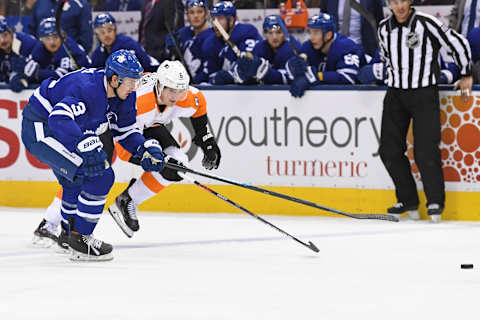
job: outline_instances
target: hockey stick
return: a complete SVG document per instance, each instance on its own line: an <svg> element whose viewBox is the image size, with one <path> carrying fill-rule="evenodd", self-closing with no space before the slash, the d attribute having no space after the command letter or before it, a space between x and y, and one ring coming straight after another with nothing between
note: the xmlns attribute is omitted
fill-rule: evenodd
<svg viewBox="0 0 480 320"><path fill-rule="evenodd" d="M304 59L305 60L307 60L307 57L305 53L299 54L299 53L292 40L291 39L290 35L286 26L284 23L280 23L280 28L283 33L284 33L286 41L289 43L292 49L292 50L297 57L300 57Z"/></svg>
<svg viewBox="0 0 480 320"><path fill-rule="evenodd" d="M165 162L165 167L175 170L183 172L187 172L208 178L255 191L272 196L295 202L329 212L344 216L350 217L356 219L368 219L385 220L394 222L398 222L400 220L397 217L389 215L381 214L353 214L326 207L309 201L297 198L265 189L251 185L234 181L229 179L201 172L188 168L184 166L172 163Z"/></svg>
<svg viewBox="0 0 480 320"><path fill-rule="evenodd" d="M176 38L172 31L172 29L169 24L169 11L170 11L168 7L173 1L174 8L173 27L175 27L178 19L177 7L175 1L176 0L167 0L164 16L165 23L164 23L168 33L174 40L174 44L176 55L178 55L178 58L185 67L190 78L190 82L192 83L193 82L193 78L188 66L187 65L184 60L182 52L176 40ZM177 60L175 54L172 56L173 60Z"/></svg>
<svg viewBox="0 0 480 320"><path fill-rule="evenodd" d="M230 40L230 36L216 19L213 19L213 23L215 26L219 31L225 41L232 49L237 56L237 57L241 57L241 52L237 46L233 43ZM253 55L249 52L245 52L246 56L249 59L253 59Z"/></svg>
<svg viewBox="0 0 480 320"><path fill-rule="evenodd" d="M225 201L240 210L244 212L266 224L278 231L289 237L299 243L315 252L319 252L319 249L309 240L308 244L291 235L290 234L271 223L259 216L253 213L229 199L197 181L187 175L183 173L179 172L179 175L194 184L200 187L206 191L212 194L220 199Z"/></svg>
<svg viewBox="0 0 480 320"><path fill-rule="evenodd" d="M62 13L63 13L63 9L64 5L69 1L67 0L60 0L61 2L57 7L56 13L55 16L56 24L55 22L56 31L61 40L63 46L67 54L73 63L76 69L80 69L79 65L78 64L71 53L70 49L65 41L66 40L61 31L60 25Z"/></svg>

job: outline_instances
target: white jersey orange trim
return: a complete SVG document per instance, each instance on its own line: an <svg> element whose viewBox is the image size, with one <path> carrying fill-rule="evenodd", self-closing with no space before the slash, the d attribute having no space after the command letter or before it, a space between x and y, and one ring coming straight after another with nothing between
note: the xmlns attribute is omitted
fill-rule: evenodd
<svg viewBox="0 0 480 320"><path fill-rule="evenodd" d="M207 112L207 105L206 100L202 92L198 89L192 86L190 86L187 92L187 96L182 101L178 101L175 105L165 107L162 113L159 108L154 90L155 85L155 81L142 81L142 84L136 92L137 96L136 102L137 112L137 127L141 130L158 125L164 125L170 123L174 118L187 117L196 118L205 115ZM117 142L115 148L120 160L128 161L132 155L120 145Z"/></svg>

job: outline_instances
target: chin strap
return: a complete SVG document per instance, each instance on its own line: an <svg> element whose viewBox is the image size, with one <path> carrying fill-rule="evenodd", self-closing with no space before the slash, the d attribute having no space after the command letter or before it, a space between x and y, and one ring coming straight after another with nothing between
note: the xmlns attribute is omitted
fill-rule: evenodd
<svg viewBox="0 0 480 320"><path fill-rule="evenodd" d="M319 51L323 51L322 50L325 46L326 45L332 41L333 39L333 35L332 38L330 40L329 39L327 43L324 39L326 38L324 37L326 36L322 35L322 40L323 44L322 45L319 49Z"/></svg>

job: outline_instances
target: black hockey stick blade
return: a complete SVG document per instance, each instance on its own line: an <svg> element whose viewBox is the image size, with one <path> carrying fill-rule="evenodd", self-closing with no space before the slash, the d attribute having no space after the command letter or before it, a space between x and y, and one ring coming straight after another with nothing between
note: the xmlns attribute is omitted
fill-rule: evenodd
<svg viewBox="0 0 480 320"><path fill-rule="evenodd" d="M327 207L305 200L262 188L244 183L234 181L227 178L216 176L215 175L197 171L186 167L182 165L166 162L165 161L165 166L171 169L182 172L186 172L205 177L251 190L286 200L298 203L332 213L356 219L367 219L382 220L394 222L399 222L398 218L394 216L382 214L359 214L349 213Z"/></svg>
<svg viewBox="0 0 480 320"><path fill-rule="evenodd" d="M309 245L310 249L314 251L315 252L319 252L319 249L310 241L309 240Z"/></svg>

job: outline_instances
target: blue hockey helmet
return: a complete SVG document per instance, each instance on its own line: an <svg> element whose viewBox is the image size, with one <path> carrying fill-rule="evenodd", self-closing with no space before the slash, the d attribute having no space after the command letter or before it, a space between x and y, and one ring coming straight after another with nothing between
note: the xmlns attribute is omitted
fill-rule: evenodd
<svg viewBox="0 0 480 320"><path fill-rule="evenodd" d="M6 31L11 30L11 29L8 25L6 18L2 16L0 16L0 33L2 33Z"/></svg>
<svg viewBox="0 0 480 320"><path fill-rule="evenodd" d="M118 75L120 79L129 78L136 79L140 79L144 70L136 56L128 50L122 49L112 53L108 58L106 62L105 71L107 78L111 78L114 74Z"/></svg>
<svg viewBox="0 0 480 320"><path fill-rule="evenodd" d="M50 17L42 20L39 25L37 33L39 39L40 38L45 37L51 35L57 34L56 27L56 19L52 17Z"/></svg>
<svg viewBox="0 0 480 320"><path fill-rule="evenodd" d="M208 9L208 1L206 0L187 0L186 3L186 7L187 9L191 7L199 6L200 7L205 7L203 8Z"/></svg>
<svg viewBox="0 0 480 320"><path fill-rule="evenodd" d="M98 15L95 17L93 25L95 29L102 26L109 24L115 25L116 24L116 20L115 19L110 13L106 12L107 13L102 13Z"/></svg>
<svg viewBox="0 0 480 320"><path fill-rule="evenodd" d="M333 16L325 13L318 13L320 14L316 14L310 18L309 17L308 23L308 27L310 28L317 29L321 29L324 33L324 34L329 31L336 32L336 25L335 20Z"/></svg>
<svg viewBox="0 0 480 320"><path fill-rule="evenodd" d="M234 5L231 1L221 1L216 4L211 8L210 13L211 16L229 16L236 17L236 9Z"/></svg>
<svg viewBox="0 0 480 320"><path fill-rule="evenodd" d="M281 25L285 26L285 24L281 16L277 15L268 15L264 20L263 25L263 29L264 31L278 28L282 29Z"/></svg>

